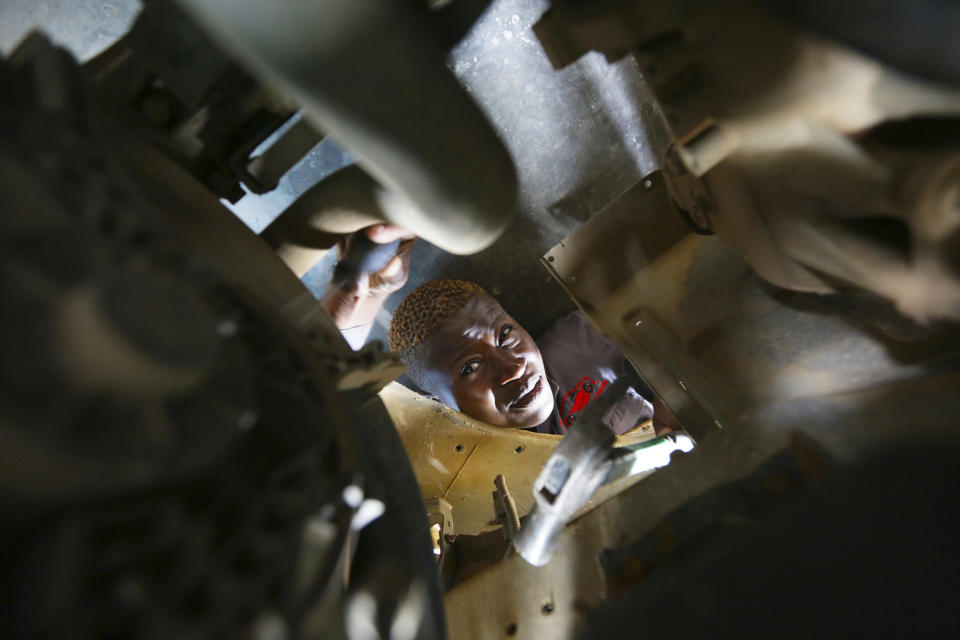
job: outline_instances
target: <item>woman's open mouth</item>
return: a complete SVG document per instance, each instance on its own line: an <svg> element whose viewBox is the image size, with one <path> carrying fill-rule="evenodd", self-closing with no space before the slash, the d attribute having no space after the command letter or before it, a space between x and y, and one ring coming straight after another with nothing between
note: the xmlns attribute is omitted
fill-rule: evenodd
<svg viewBox="0 0 960 640"><path fill-rule="evenodd" d="M525 409L538 399L543 389L543 377L538 375L535 383L532 387L517 398L510 406L510 410L516 410Z"/></svg>

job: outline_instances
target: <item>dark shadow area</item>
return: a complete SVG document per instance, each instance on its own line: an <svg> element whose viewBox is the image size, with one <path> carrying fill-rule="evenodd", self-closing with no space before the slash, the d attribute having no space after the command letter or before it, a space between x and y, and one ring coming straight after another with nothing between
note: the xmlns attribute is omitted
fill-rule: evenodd
<svg viewBox="0 0 960 640"><path fill-rule="evenodd" d="M941 447L905 445L819 482L798 479L803 473L786 474L779 483L806 485L789 492L770 489L761 472L732 487L725 485L673 512L663 522L672 524L651 534L655 539L607 557L608 575L619 568L621 595L592 614L585 638L633 638L641 624L645 638L802 638L901 637L954 638L960 631L960 621L954 601L958 588L956 528L960 520L956 471L960 456L955 446L944 443Z"/></svg>

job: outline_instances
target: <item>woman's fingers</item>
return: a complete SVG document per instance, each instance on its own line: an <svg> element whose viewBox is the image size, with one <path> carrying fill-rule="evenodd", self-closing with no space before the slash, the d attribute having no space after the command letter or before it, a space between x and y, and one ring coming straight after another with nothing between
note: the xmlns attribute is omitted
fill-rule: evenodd
<svg viewBox="0 0 960 640"><path fill-rule="evenodd" d="M363 230L372 241L379 244L386 244L395 240L407 240L414 239L416 235L398 226L387 224L377 224Z"/></svg>
<svg viewBox="0 0 960 640"><path fill-rule="evenodd" d="M386 224L378 224L345 236L337 244L338 259L342 259L351 249L359 234L363 234L377 244L385 244L399 240L395 255L387 263L384 267L375 273L363 273L358 281L351 284L349 291L354 296L364 296L373 291L389 293L402 287L407 281L412 248L417 239L415 235L397 226Z"/></svg>
<svg viewBox="0 0 960 640"><path fill-rule="evenodd" d="M403 240L398 247L397 252L398 255L403 255L408 254L416 243L418 238L414 235L413 237Z"/></svg>
<svg viewBox="0 0 960 640"><path fill-rule="evenodd" d="M403 268L403 263L402 259L399 255L395 255L379 273L380 276L386 279L391 279L399 275Z"/></svg>

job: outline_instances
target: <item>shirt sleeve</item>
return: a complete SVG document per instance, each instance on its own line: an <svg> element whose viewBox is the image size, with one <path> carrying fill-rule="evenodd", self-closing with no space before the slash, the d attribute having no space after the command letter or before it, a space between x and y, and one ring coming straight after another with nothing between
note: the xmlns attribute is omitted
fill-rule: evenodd
<svg viewBox="0 0 960 640"><path fill-rule="evenodd" d="M615 343L598 332L582 312L576 311L560 319L537 341L550 379L555 390L555 431L564 434L580 412L609 384L626 375L631 386L623 398L617 401L604 418L604 422L618 435L626 432L653 416L653 405L644 398L646 387L634 372Z"/></svg>
<svg viewBox="0 0 960 640"><path fill-rule="evenodd" d="M603 422L617 435L621 435L632 429L639 423L652 418L654 413L653 405L642 396L632 387L628 387L624 396L604 415Z"/></svg>
<svg viewBox="0 0 960 640"><path fill-rule="evenodd" d="M562 388L569 377L577 377L585 363L589 363L589 368L607 370L614 378L623 374L624 357L617 345L597 331L583 313L577 310L556 321L540 338L537 342L547 366L560 380Z"/></svg>

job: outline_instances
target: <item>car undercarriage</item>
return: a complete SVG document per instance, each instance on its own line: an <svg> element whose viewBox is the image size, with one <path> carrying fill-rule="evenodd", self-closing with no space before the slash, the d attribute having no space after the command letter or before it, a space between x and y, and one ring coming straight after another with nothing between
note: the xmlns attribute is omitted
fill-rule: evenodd
<svg viewBox="0 0 960 640"><path fill-rule="evenodd" d="M35 638L471 638L956 636L960 334L960 9L951 2L770 1L513 0L249 2L14 2L0 9L0 141L2 281L0 635ZM399 356L382 345L401 295L437 276L474 280L492 294L534 335L574 308L614 342L683 428L659 434L649 422L617 438L599 425L605 405L595 404L565 436L493 427L411 391ZM353 351L320 304L343 235L386 221L419 235L409 282L378 315L369 343Z"/></svg>

